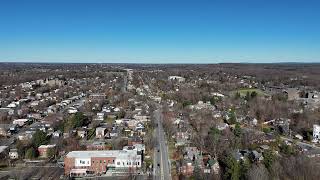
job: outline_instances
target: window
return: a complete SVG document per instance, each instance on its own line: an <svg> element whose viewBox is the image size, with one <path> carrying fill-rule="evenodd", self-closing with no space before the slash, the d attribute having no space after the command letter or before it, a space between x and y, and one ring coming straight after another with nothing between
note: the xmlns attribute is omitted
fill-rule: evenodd
<svg viewBox="0 0 320 180"><path fill-rule="evenodd" d="M113 164L115 161L116 160L113 160Z"/></svg>
<svg viewBox="0 0 320 180"><path fill-rule="evenodd" d="M120 165L120 162L117 162L117 165Z"/></svg>
<svg viewBox="0 0 320 180"><path fill-rule="evenodd" d="M85 164L85 161L81 160L78 162L81 164Z"/></svg>
<svg viewBox="0 0 320 180"><path fill-rule="evenodd" d="M94 161L91 162L94 164Z"/></svg>
<svg viewBox="0 0 320 180"><path fill-rule="evenodd" d="M110 160L108 160L108 163L110 163Z"/></svg>
<svg viewBox="0 0 320 180"><path fill-rule="evenodd" d="M100 163L102 163L102 160L100 160Z"/></svg>
<svg viewBox="0 0 320 180"><path fill-rule="evenodd" d="M129 165L131 165L131 162L129 162Z"/></svg>
<svg viewBox="0 0 320 180"><path fill-rule="evenodd" d="M139 166L139 162L137 162L138 164Z"/></svg>
<svg viewBox="0 0 320 180"><path fill-rule="evenodd" d="M106 163L106 160L104 160L104 163Z"/></svg>

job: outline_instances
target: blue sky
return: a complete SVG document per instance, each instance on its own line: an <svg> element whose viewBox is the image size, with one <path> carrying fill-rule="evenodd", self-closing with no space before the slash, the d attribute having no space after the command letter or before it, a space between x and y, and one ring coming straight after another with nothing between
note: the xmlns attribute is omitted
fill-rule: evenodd
<svg viewBox="0 0 320 180"><path fill-rule="evenodd" d="M212 0L208 1L200 0L151 0L145 1L137 0L39 0L0 0L0 62L73 62L138 63L208 63L231 62L320 62L320 1L307 0Z"/></svg>

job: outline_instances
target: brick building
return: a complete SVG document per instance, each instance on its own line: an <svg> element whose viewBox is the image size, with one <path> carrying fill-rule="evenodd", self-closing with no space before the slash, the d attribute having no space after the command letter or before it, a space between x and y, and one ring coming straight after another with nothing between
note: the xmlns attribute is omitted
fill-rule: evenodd
<svg viewBox="0 0 320 180"><path fill-rule="evenodd" d="M110 150L106 151L75 151L69 152L66 156L64 160L65 165L64 169L66 175L75 176L83 176L87 174L95 174L97 175L106 173L109 170L118 171L116 170L132 169L136 169L141 167L141 155L137 155L137 151L133 150Z"/></svg>

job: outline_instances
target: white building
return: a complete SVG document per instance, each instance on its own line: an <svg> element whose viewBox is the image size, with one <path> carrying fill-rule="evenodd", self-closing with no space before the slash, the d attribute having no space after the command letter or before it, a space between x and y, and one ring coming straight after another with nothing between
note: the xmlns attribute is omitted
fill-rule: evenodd
<svg viewBox="0 0 320 180"><path fill-rule="evenodd" d="M9 155L10 159L18 159L19 157L17 149L10 149Z"/></svg>
<svg viewBox="0 0 320 180"><path fill-rule="evenodd" d="M96 130L96 138L104 138L105 137L107 132L107 128L103 127L97 127Z"/></svg>
<svg viewBox="0 0 320 180"><path fill-rule="evenodd" d="M115 168L128 168L135 167L140 168L141 166L141 155L138 155L136 150L121 150L123 151L119 151L119 152L115 159Z"/></svg>
<svg viewBox="0 0 320 180"><path fill-rule="evenodd" d="M317 124L313 125L313 142L318 142L320 138L320 125L315 125Z"/></svg>
<svg viewBox="0 0 320 180"><path fill-rule="evenodd" d="M78 110L76 108L72 107L71 106L68 110L69 115L70 114L74 114L78 112Z"/></svg>
<svg viewBox="0 0 320 180"><path fill-rule="evenodd" d="M176 80L180 83L185 81L185 78L184 77L176 76L170 76L169 75L168 80Z"/></svg>
<svg viewBox="0 0 320 180"><path fill-rule="evenodd" d="M13 121L13 124L16 124L20 126L21 127L25 125L29 120L27 119L17 119Z"/></svg>

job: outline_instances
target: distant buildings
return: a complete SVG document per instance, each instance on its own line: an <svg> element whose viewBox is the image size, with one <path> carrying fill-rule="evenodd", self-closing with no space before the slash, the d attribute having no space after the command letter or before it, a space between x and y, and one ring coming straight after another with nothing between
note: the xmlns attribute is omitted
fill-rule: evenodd
<svg viewBox="0 0 320 180"><path fill-rule="evenodd" d="M55 86L59 86L59 87L64 85L65 83L65 81L61 80L57 79L59 78L52 79L48 79L49 78L45 79L42 79L36 80L36 84L40 84L38 85L43 86L47 85L52 87Z"/></svg>
<svg viewBox="0 0 320 180"><path fill-rule="evenodd" d="M176 76L170 76L169 75L168 80L175 80L179 82L179 83L184 82L185 82L185 78L184 77Z"/></svg>
<svg viewBox="0 0 320 180"><path fill-rule="evenodd" d="M90 94L89 97L90 100L98 101L101 100L105 100L106 99L106 95L102 93L101 94L97 93L95 94Z"/></svg>

